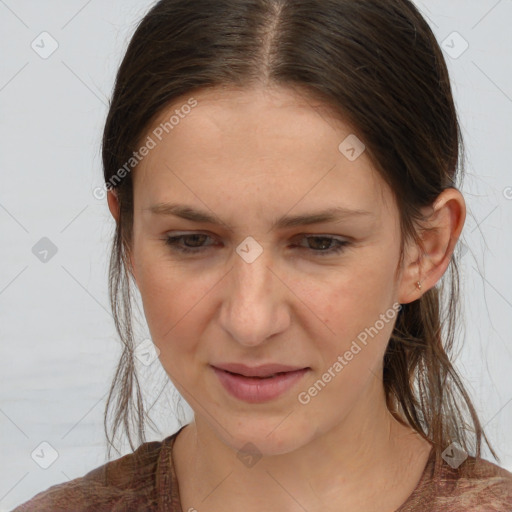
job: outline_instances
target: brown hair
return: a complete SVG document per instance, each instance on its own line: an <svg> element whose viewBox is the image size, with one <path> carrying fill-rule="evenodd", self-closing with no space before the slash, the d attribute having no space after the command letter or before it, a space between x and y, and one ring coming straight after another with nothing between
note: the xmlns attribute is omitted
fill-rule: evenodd
<svg viewBox="0 0 512 512"><path fill-rule="evenodd" d="M104 182L111 183L115 174L132 156L153 119L175 99L201 89L227 84L242 87L271 84L297 88L323 101L356 129L376 169L392 190L399 210L402 236L399 269L403 259L405 242L411 240L421 245L418 229L424 219L419 209L432 205L443 189L459 186L463 177L464 148L445 60L432 30L410 0L160 0L142 19L132 38L118 72L103 137ZM439 285L425 292L420 299L402 306L384 358L384 385L389 411L434 444L437 456L455 440L468 452L480 457L483 438L497 459L486 437L470 399L450 359L459 312L459 276L457 251ZM111 252L109 290L116 327L124 347L105 408L105 431L109 445L122 425L133 450L131 420L135 419L139 444L145 441L144 430L146 414L134 363L134 340L131 318L129 254L132 238L133 210L132 180L130 173L115 186L121 208ZM113 406L112 437L108 435L108 418Z"/></svg>

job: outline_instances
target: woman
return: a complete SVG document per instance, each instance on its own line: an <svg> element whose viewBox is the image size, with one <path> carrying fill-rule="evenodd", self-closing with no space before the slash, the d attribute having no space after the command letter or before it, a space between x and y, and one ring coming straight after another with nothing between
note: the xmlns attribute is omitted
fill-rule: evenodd
<svg viewBox="0 0 512 512"><path fill-rule="evenodd" d="M444 57L427 23L409 0L160 0L140 22L119 70L103 137L103 162L108 204L117 226L111 261L110 289L117 327L125 347L106 410L115 413L111 441L120 426L129 433L134 406L139 448L79 478L46 490L15 510L306 511L332 510L380 512L512 510L512 474L481 457L482 443L487 441L477 415L449 357L456 325L458 274L454 251L465 222L466 206L460 190L462 141ZM145 316L163 368L194 411L194 420L161 442L144 442L144 411L135 369L129 288L132 279L141 295Z"/></svg>

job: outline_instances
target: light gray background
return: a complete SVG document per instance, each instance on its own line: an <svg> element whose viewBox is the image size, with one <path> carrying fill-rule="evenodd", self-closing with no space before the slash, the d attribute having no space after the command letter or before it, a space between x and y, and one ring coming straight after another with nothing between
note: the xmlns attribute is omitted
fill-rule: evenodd
<svg viewBox="0 0 512 512"><path fill-rule="evenodd" d="M106 394L120 350L108 304L107 271L109 243L115 227L104 200L95 199L92 190L102 184L100 137L116 70L135 25L153 2L141 0L45 0L0 0L0 37L2 48L0 75L0 224L1 228L0 303L1 369L0 406L0 511L6 511L52 485L83 475L106 461L102 417ZM467 147L467 176L463 189L469 211L463 234L465 256L462 267L465 323L459 334L462 348L457 363L505 468L512 470L512 344L511 340L512 314L512 174L511 170L512 98L512 2L508 0L431 0L418 3L445 49ZM171 407L172 397L166 390L164 405L155 408L159 431L149 432L148 439L162 439L178 429ZM157 361L150 366L140 365L147 375L148 399L157 395L166 376ZM57 253L42 263L31 249L45 236L57 247ZM30 46L38 44L40 53L51 49L51 39L39 35L46 30L59 46L49 58L43 58ZM48 442L59 456L46 470L38 465L51 462L52 449L41 443ZM142 321L137 339L148 337ZM457 32L470 46L461 56L464 41L452 32Z"/></svg>

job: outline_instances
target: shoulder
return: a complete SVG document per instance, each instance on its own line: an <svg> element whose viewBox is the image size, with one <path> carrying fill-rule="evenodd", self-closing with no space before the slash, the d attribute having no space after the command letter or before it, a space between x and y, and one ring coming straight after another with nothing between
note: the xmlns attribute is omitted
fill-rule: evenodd
<svg viewBox="0 0 512 512"><path fill-rule="evenodd" d="M93 512L132 510L156 511L158 507L158 490L159 468L162 452L169 449L169 445L177 434L163 440L144 443L131 453L109 462L92 470L85 475L70 481L55 485L36 495L31 499L16 508L13 512L49 511L54 512L65 511L84 512L89 511Z"/></svg>
<svg viewBox="0 0 512 512"><path fill-rule="evenodd" d="M458 510L463 510L469 512L512 512L512 473L493 463L480 458L469 457L459 468L455 469L446 464L443 465L436 482L436 504L440 509L450 512L455 509L449 508L451 504L456 504Z"/></svg>

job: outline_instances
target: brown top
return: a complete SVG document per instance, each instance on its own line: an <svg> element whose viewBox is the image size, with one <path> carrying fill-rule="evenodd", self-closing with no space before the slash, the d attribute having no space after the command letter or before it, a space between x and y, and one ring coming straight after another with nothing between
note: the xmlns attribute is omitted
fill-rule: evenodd
<svg viewBox="0 0 512 512"><path fill-rule="evenodd" d="M160 442L156 441L143 444L132 453L107 463L74 480L55 485L36 495L32 499L16 508L13 512L71 512L141 511L148 512L182 512L177 478L172 455L173 443L182 429ZM406 501L396 512L512 512L512 474L499 466L485 460L469 457L457 470L443 462L436 467L435 453L433 449L424 470L415 489Z"/></svg>

